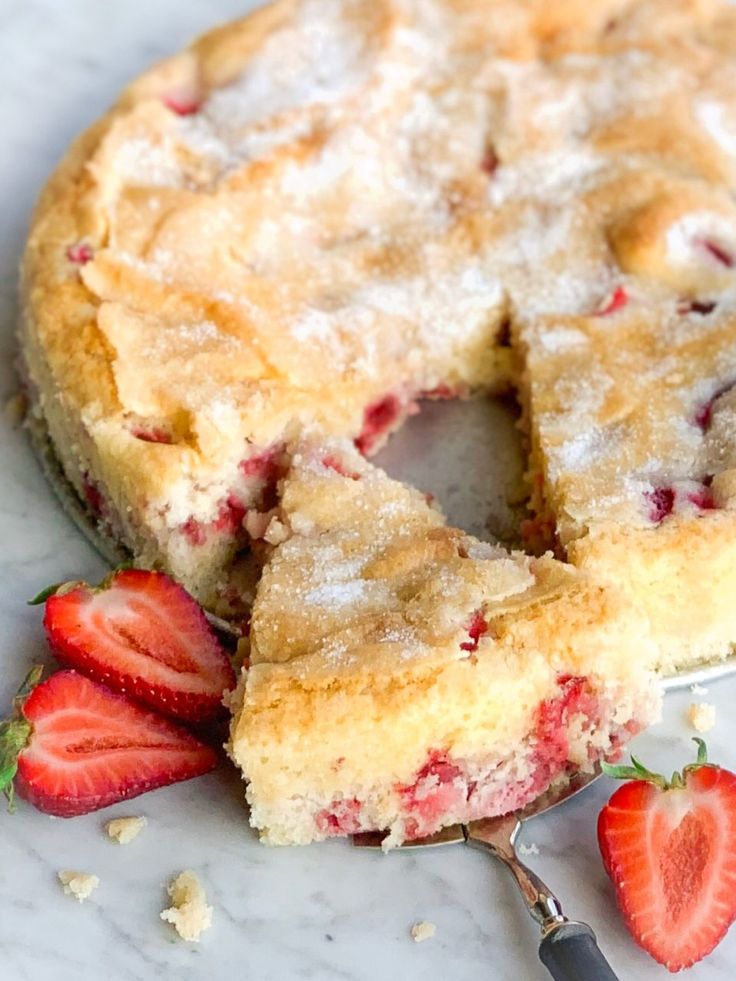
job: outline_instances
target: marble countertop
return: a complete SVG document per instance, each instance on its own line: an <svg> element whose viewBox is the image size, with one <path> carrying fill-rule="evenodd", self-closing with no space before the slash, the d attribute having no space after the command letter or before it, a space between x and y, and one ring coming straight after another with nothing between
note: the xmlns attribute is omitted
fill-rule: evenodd
<svg viewBox="0 0 736 981"><path fill-rule="evenodd" d="M237 974L252 981L410 979L541 981L547 975L537 960L537 934L505 872L482 855L460 846L420 853L368 854L339 841L299 850L260 847L248 828L240 780L223 766L222 771L86 817L66 821L47 818L21 802L14 816L0 811L0 976L8 981L147 981L154 978L219 981ZM16 268L33 200L45 177L75 134L99 115L125 81L214 22L237 15L254 4L238 0L3 0L0 39L1 104L0 209L0 399L3 405L15 388L13 373ZM42 585L69 577L100 578L104 566L60 510L46 486L23 433L2 416L0 483L0 704L6 706L31 661L46 656L39 611L24 604ZM539 846L531 864L559 894L569 915L590 921L620 978L651 981L667 974L633 945L616 912L595 842L595 818L611 787L600 782L578 799L527 827L523 839ZM214 908L214 925L198 945L183 944L157 916L166 903L165 883L183 867L197 870ZM667 696L663 723L636 741L642 758L669 771L693 751L685 711L694 696L687 690ZM712 684L706 698L718 706L718 722L708 741L714 758L736 767L736 719L730 713L736 685L736 678ZM694 981L733 978L736 968L735 930L709 959L689 972ZM106 839L101 827L111 816L145 813L150 824L138 840L123 849ZM81 906L61 892L55 872L67 868L95 872L102 882L94 896ZM472 525L479 497L446 481L434 489ZM426 439L447 422L430 415L406 436L408 452L393 450L393 461L410 457L412 441ZM437 924L436 936L420 945L409 939L410 924L423 918ZM452 441L459 465L472 450Z"/></svg>

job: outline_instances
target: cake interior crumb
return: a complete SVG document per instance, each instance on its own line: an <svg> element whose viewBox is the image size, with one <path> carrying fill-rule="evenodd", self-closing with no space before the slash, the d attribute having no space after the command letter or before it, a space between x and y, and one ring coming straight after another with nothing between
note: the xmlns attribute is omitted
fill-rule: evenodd
<svg viewBox="0 0 736 981"><path fill-rule="evenodd" d="M434 923L427 921L419 921L412 925L410 932L412 938L417 944L433 937L436 931L436 926Z"/></svg>
<svg viewBox="0 0 736 981"><path fill-rule="evenodd" d="M68 870L58 871L58 878L62 885L65 894L70 895L77 899L80 903L87 899L99 885L100 881L98 876L90 873Z"/></svg>
<svg viewBox="0 0 736 981"><path fill-rule="evenodd" d="M105 829L110 838L117 841L120 845L126 845L136 838L147 824L147 819L142 816L138 817L124 817L112 819L105 825Z"/></svg>
<svg viewBox="0 0 736 981"><path fill-rule="evenodd" d="M172 906L162 911L160 915L161 919L172 924L182 939L191 942L198 942L202 933L211 927L213 908L207 904L205 892L195 873L190 870L184 870L168 885L168 893L172 901Z"/></svg>
<svg viewBox="0 0 736 981"><path fill-rule="evenodd" d="M698 703L691 703L688 709L688 719L693 728L700 733L705 733L710 731L715 726L716 709L715 705L704 702Z"/></svg>

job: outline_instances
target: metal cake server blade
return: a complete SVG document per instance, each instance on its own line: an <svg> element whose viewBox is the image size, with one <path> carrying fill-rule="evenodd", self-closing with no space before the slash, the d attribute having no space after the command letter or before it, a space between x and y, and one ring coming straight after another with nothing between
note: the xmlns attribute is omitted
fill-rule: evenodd
<svg viewBox="0 0 736 981"><path fill-rule="evenodd" d="M523 822L548 811L579 793L597 779L602 772L597 764L591 772L575 772L565 785L551 788L520 810L504 815L446 827L430 837L403 843L398 850L443 846L450 844L464 843L491 854L504 863L513 876L530 914L541 928L542 936L538 955L555 981L617 981L617 977L598 946L594 931L585 923L568 919L564 914L559 900L547 885L519 859L515 849L515 842ZM353 835L353 844L358 847L380 848L386 835L381 832Z"/></svg>

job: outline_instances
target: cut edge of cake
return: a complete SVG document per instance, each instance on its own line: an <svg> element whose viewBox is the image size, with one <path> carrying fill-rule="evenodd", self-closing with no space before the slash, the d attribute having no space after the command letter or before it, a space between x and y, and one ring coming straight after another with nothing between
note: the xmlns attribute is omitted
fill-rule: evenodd
<svg viewBox="0 0 736 981"><path fill-rule="evenodd" d="M660 697L650 668L654 655L642 618L632 605L585 574L548 556L535 559L485 544L449 526L419 492L388 478L344 444L306 442L295 449L290 472L283 482L275 545L257 589L244 673L234 699L230 754L247 779L251 821L268 844L297 844L369 830L387 831L386 847L435 832L441 826L517 809L577 768L590 768L598 758L615 756L630 736L657 718Z"/></svg>

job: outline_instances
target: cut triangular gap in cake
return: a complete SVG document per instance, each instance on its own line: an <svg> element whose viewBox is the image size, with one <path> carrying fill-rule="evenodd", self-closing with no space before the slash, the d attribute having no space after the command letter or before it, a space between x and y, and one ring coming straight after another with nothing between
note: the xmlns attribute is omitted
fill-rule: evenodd
<svg viewBox="0 0 736 981"><path fill-rule="evenodd" d="M243 677L235 702L230 752L247 781L252 824L272 844L297 844L368 830L386 830L388 846L431 833L444 825L514 810L578 768L590 767L596 759L617 754L622 744L657 716L660 701L649 667L654 657L644 624L633 606L576 569L547 556L534 558L485 543L446 525L440 512L418 491L392 479L366 461L347 443L307 441L296 445L266 537L275 543L256 591Z"/></svg>

